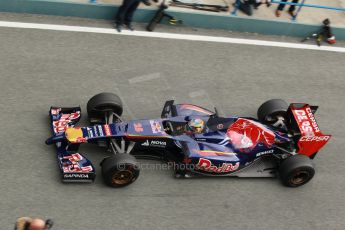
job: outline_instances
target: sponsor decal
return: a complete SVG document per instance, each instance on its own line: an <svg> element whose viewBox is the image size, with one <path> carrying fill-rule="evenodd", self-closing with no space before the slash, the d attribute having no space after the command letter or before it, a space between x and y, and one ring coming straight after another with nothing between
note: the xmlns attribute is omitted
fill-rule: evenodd
<svg viewBox="0 0 345 230"><path fill-rule="evenodd" d="M271 154L275 151L273 149L271 150L269 150L257 153L256 156L257 157L269 154Z"/></svg>
<svg viewBox="0 0 345 230"><path fill-rule="evenodd" d="M106 136L111 136L112 135L111 130L109 126L110 125L105 125L103 126L104 130Z"/></svg>
<svg viewBox="0 0 345 230"><path fill-rule="evenodd" d="M154 140L148 141L150 140L146 140L145 142L140 145L144 146L157 147L165 148L167 144L165 141Z"/></svg>
<svg viewBox="0 0 345 230"><path fill-rule="evenodd" d="M151 128L153 133L155 134L159 133L163 133L165 131L161 128L163 127L161 126L159 121L153 120L148 121L150 122Z"/></svg>
<svg viewBox="0 0 345 230"><path fill-rule="evenodd" d="M65 134L66 137L69 142L74 143L82 143L87 142L87 138L86 137L85 138L82 129L80 127L74 128L70 127L66 129Z"/></svg>
<svg viewBox="0 0 345 230"><path fill-rule="evenodd" d="M303 108L295 109L293 107L292 111L295 119L299 127L301 133L301 137L298 142L298 153L303 154L307 156L310 156L317 152L327 143L331 136L332 135L326 135L322 134L317 124L314 116L311 109L307 104Z"/></svg>
<svg viewBox="0 0 345 230"><path fill-rule="evenodd" d="M82 173L91 172L93 171L93 169L91 165L86 166L82 166L78 163L84 158L78 153L75 153L67 156L64 156L62 160L63 164L63 172L65 173L82 172Z"/></svg>
<svg viewBox="0 0 345 230"><path fill-rule="evenodd" d="M98 136L104 136L103 130L101 125L97 125L96 128Z"/></svg>
<svg viewBox="0 0 345 230"><path fill-rule="evenodd" d="M145 142L140 145L144 146L150 146L149 140L146 140Z"/></svg>
<svg viewBox="0 0 345 230"><path fill-rule="evenodd" d="M100 136L99 135L98 131L98 127L96 126L94 126L92 127L93 133L95 136L96 137Z"/></svg>
<svg viewBox="0 0 345 230"><path fill-rule="evenodd" d="M300 139L300 141L311 142L319 142L328 141L330 139L330 135L325 135L323 136L302 136Z"/></svg>
<svg viewBox="0 0 345 230"><path fill-rule="evenodd" d="M166 147L166 142L164 141L152 140L150 144L152 146L162 147Z"/></svg>
<svg viewBox="0 0 345 230"><path fill-rule="evenodd" d="M54 115L58 115L60 113L61 109L62 108L54 108L56 109L51 109L51 114Z"/></svg>
<svg viewBox="0 0 345 230"><path fill-rule="evenodd" d="M302 136L298 142L298 153L300 153L309 156L317 152L328 142L331 137L331 135L324 135L320 132L314 136Z"/></svg>
<svg viewBox="0 0 345 230"><path fill-rule="evenodd" d="M58 133L63 132L68 128L69 124L71 121L76 119L80 117L80 113L78 110L77 112L69 114L62 114L59 120L55 121L53 121L53 129L55 133Z"/></svg>
<svg viewBox="0 0 345 230"><path fill-rule="evenodd" d="M89 127L85 128L87 129L88 135L89 138L93 138L94 136L94 129Z"/></svg>
<svg viewBox="0 0 345 230"><path fill-rule="evenodd" d="M243 152L247 152L255 148L259 143L263 143L266 147L270 148L274 144L275 140L275 134L270 130L265 127L259 123L244 118L240 118L227 129L227 135L229 138L232 145L237 149Z"/></svg>
<svg viewBox="0 0 345 230"><path fill-rule="evenodd" d="M201 158L200 157L198 164L196 165L196 169L197 169L208 172L215 173L228 173L237 170L239 167L240 163L238 161L236 164L228 163L223 163L220 167L213 165L211 161L207 159Z"/></svg>
<svg viewBox="0 0 345 230"><path fill-rule="evenodd" d="M87 142L87 138L85 137L77 137L76 141L74 142L77 143L83 143Z"/></svg>
<svg viewBox="0 0 345 230"><path fill-rule="evenodd" d="M71 173L67 174L65 174L62 176L66 179L88 179L89 177L89 175L87 174Z"/></svg>
<svg viewBox="0 0 345 230"><path fill-rule="evenodd" d="M320 130L318 126L314 116L309 106L305 110L299 109L301 110L294 110L295 115L298 123L300 127L301 131L304 135L310 136L314 136L315 134L320 132Z"/></svg>
<svg viewBox="0 0 345 230"><path fill-rule="evenodd" d="M139 133L142 132L143 132L143 128L141 123L134 123L134 130Z"/></svg>

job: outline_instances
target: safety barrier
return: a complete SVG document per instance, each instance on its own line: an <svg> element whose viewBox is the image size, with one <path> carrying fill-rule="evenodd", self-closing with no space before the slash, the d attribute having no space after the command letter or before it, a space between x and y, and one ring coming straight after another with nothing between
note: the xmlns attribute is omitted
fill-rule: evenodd
<svg viewBox="0 0 345 230"><path fill-rule="evenodd" d="M179 11L171 10L168 12L185 22L185 26L199 28L220 29L230 31L246 32L271 35L303 37L320 29L320 24L296 23L290 23L289 21L277 20L261 19L254 17L249 17L233 16L229 14L205 14L201 12L193 11ZM49 15L75 17L96 19L113 20L118 9L118 5L104 4L94 4L75 2L68 0L0 0L0 12L6 12ZM134 19L135 22L148 23L156 13L156 8L139 8L136 13ZM336 36L337 40L345 40L345 27L332 26L332 31Z"/></svg>
<svg viewBox="0 0 345 230"><path fill-rule="evenodd" d="M305 6L306 7L316 8L332 10L345 11L345 8L335 7L319 5L311 4L305 4L306 0L302 0L302 3L285 2L274 0L272 0L271 3L274 4L281 4L298 6L298 8L295 15L292 17L292 21L296 21L298 15L301 10L301 8ZM241 0L236 0L235 5L234 3L235 8L232 12L231 14L235 16L237 15L237 11L241 3Z"/></svg>

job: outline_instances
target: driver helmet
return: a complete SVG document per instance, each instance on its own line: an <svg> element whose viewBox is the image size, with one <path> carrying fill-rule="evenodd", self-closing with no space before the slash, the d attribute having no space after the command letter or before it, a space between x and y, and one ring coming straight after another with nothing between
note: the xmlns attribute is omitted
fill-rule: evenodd
<svg viewBox="0 0 345 230"><path fill-rule="evenodd" d="M187 127L188 131L191 131L193 133L202 133L202 130L203 132L205 126L205 122L201 119L199 118L194 118L192 119L188 122Z"/></svg>

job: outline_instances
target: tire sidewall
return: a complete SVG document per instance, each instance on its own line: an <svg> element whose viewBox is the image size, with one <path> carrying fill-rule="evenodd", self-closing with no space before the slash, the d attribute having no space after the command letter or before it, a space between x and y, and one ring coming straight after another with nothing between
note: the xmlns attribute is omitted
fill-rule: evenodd
<svg viewBox="0 0 345 230"><path fill-rule="evenodd" d="M128 164L123 164L115 165L111 168L106 171L102 171L103 178L106 184L112 187L116 187L115 188L119 187L123 187L129 185L134 182L136 181L136 180L139 176L140 172L137 166L132 164L130 164L126 163ZM113 177L115 174L126 170L130 170L132 174L132 179L128 182L124 184L117 184L113 182Z"/></svg>
<svg viewBox="0 0 345 230"><path fill-rule="evenodd" d="M104 159L101 164L102 170L102 175L105 183L110 186L113 187L123 187L132 183L139 177L140 172L139 165L136 160L135 157L128 154L117 154L115 155ZM112 180L114 174L115 174L124 170L130 170L132 173L132 180L125 184L114 184Z"/></svg>
<svg viewBox="0 0 345 230"><path fill-rule="evenodd" d="M308 166L303 166L298 168L297 168L291 171L287 176L285 180L285 184L290 187L298 187L303 185L309 182L313 177L315 173L315 170L312 168ZM308 177L300 183L295 183L293 182L293 178L300 173L307 173L308 175Z"/></svg>
<svg viewBox="0 0 345 230"><path fill-rule="evenodd" d="M110 93L101 93L94 96L88 101L87 106L87 111L89 118L104 118L104 112L100 111L98 111L94 108L101 107L107 107L112 111L119 116L121 116L123 111L123 104L121 100L116 94Z"/></svg>
<svg viewBox="0 0 345 230"><path fill-rule="evenodd" d="M281 180L283 184L289 187L298 187L307 183L312 179L315 174L315 171L314 166L311 159L308 157L304 155L293 155L286 159L282 162L279 168L279 175ZM297 184L292 182L292 178L296 176L297 174L302 172L306 172L309 176L302 182Z"/></svg>
<svg viewBox="0 0 345 230"><path fill-rule="evenodd" d="M267 118L270 116L270 117L280 115L285 115L287 110L288 110L288 103L281 99L272 99L265 102L258 108L257 112L257 116L260 121L264 122L268 122Z"/></svg>

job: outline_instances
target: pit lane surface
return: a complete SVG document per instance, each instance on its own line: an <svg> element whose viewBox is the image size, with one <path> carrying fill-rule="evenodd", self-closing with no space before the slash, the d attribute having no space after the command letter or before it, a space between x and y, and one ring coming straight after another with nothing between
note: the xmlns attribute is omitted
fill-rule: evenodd
<svg viewBox="0 0 345 230"><path fill-rule="evenodd" d="M55 219L54 229L194 229L343 229L345 213L344 206L345 179L343 150L345 133L343 128L345 108L343 100L345 96L344 53L269 47L187 41L99 34L7 28L0 28L0 125L0 162L1 182L0 215L1 229L11 229L16 218L20 216L36 216ZM220 112L228 115L255 116L257 107L266 100L272 98L282 98L290 102L307 102L321 106L316 116L322 132L333 135L332 139L315 160L317 174L310 183L300 188L294 189L283 187L277 179L244 179L230 178L174 179L172 170L152 166L155 162L147 161L138 180L131 186L121 189L108 188L103 184L98 164L107 154L95 146L83 145L80 150L96 165L98 176L94 184L61 184L53 146L45 146L44 141L50 134L48 111L51 105L75 106L80 104L84 113L87 100L93 95L103 91L114 92L121 96L125 105L124 119L159 117L164 101L172 98L179 102L189 102L210 108L217 107ZM87 124L85 112L81 124Z"/></svg>

